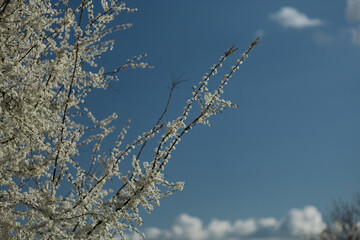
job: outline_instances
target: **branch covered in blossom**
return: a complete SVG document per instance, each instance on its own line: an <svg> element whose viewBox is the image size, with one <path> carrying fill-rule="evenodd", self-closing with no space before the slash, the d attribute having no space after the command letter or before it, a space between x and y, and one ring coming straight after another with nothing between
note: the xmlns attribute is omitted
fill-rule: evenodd
<svg viewBox="0 0 360 240"><path fill-rule="evenodd" d="M143 133L127 145L123 143L130 124L130 120L121 130L111 149L105 152L101 150L102 143L116 128L110 124L118 117L115 113L100 121L85 105L86 96L95 88L111 87L110 82L117 79L116 74L129 68L153 68L148 63L140 62L146 53L130 58L114 70L106 72L103 66L97 66L97 59L113 48L114 41L102 41L103 37L114 31L120 31L132 26L126 23L113 27L109 26L117 15L135 12L137 8L129 8L122 2L115 0L101 0L101 9L95 9L93 0L72 1L64 0L52 1L48 0L14 1L1 0L0 5L0 102L0 175L0 239L35 239L107 239L123 235L124 231L140 233L136 227L143 223L139 212L142 207L150 214L161 199L184 187L184 182L167 182L164 172L165 167L182 136L198 124L210 125L209 118L229 108L238 106L221 98L225 86L259 40L254 40L221 81L219 86L211 92L208 88L209 81L215 76L227 58L238 50L234 46L228 50L193 89L192 96L187 100L183 112L171 122L164 121L174 89L182 80L174 79L164 111L150 130ZM143 150L149 142L157 140L157 144L152 157L143 155ZM115 183L116 188L109 188L109 182ZM199 103L199 111L192 106ZM89 150L92 154L82 154Z"/></svg>

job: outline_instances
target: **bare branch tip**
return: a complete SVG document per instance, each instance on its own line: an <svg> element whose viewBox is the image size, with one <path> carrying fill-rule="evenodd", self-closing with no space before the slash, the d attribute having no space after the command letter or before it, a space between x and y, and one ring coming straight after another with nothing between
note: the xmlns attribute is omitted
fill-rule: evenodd
<svg viewBox="0 0 360 240"><path fill-rule="evenodd" d="M254 46L260 43L260 39L259 41L260 37L258 37L253 41L251 42L251 46Z"/></svg>
<svg viewBox="0 0 360 240"><path fill-rule="evenodd" d="M171 83L171 88L173 89L177 87L182 83L190 80L186 79L181 79L185 74L185 72L176 77L174 74L170 73L171 77L172 85Z"/></svg>

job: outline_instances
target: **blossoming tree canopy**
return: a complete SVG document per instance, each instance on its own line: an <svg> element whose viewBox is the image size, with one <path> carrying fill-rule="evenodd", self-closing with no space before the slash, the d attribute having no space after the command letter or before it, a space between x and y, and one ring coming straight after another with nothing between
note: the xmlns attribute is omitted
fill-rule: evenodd
<svg viewBox="0 0 360 240"><path fill-rule="evenodd" d="M15 237L19 239L108 239L127 231L139 232L136 227L143 222L138 209L142 208L150 213L160 200L175 191L183 188L184 182L168 182L165 177L164 169L173 151L183 135L197 124L209 124L209 117L235 105L221 98L225 86L259 40L253 41L213 91L208 84L217 73L228 56L235 53L236 48L232 46L204 76L187 101L181 114L172 121L164 121L163 117L167 111L173 91L180 80L174 80L165 109L153 127L125 146L122 142L131 122L123 127L109 151L102 152L100 147L105 137L114 131L112 121L118 117L115 113L99 121L85 105L86 96L95 88L107 89L111 81L117 80L117 72L132 68L152 68L149 64L140 61L146 54L131 58L114 70L106 71L104 66L98 66L98 58L113 48L114 41L102 41L111 32L127 29L132 24L122 24L114 27L112 23L117 15L137 11L116 0L101 0L101 4L90 0L74 1L60 0L56 1L44 0L20 1L1 0L0 5L0 176L0 239ZM156 139L157 143L153 156L141 156L148 142ZM79 149L83 147L93 150L90 156L84 157ZM108 181L117 182L117 188L109 188ZM199 103L199 111L193 111L192 106ZM130 164L130 168L124 170L124 164ZM87 121L80 119L86 117Z"/></svg>

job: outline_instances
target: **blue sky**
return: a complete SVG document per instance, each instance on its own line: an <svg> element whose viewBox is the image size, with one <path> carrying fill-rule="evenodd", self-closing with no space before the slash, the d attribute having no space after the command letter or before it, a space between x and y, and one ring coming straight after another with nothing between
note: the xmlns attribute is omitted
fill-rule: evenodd
<svg viewBox="0 0 360 240"><path fill-rule="evenodd" d="M350 200L360 186L360 66L360 0L337 1L263 0L250 1L240 0L157 1L134 0L127 2L128 6L139 8L138 12L119 16L117 23L133 23L132 28L112 34L116 48L102 59L101 65L111 70L125 62L127 58L146 52L148 56L142 60L156 67L152 69L129 70L118 75L120 80L111 84L118 90L96 91L87 99L95 115L101 118L117 112L119 116L117 123L119 129L131 117L131 128L127 137L131 139L151 128L164 107L171 82L169 72L186 80L175 92L167 119L171 120L180 113L191 93L191 89L231 45L236 45L241 53L256 36L260 35L262 41L249 56L225 89L225 98L240 106L236 109L231 109L210 119L214 127L198 126L185 137L172 155L166 171L169 180L186 182L185 189L163 200L151 215L145 215L142 230L148 233L148 239L211 239L232 239L295 239L302 234L316 232L323 225L319 214L324 214L334 199ZM235 56L227 60L226 70L237 60ZM220 72L214 80L220 81L225 72Z"/></svg>

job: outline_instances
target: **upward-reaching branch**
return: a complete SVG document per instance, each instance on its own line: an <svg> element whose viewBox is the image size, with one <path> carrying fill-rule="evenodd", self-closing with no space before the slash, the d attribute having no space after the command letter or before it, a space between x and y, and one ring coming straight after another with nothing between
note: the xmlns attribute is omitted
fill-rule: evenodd
<svg viewBox="0 0 360 240"><path fill-rule="evenodd" d="M145 54L128 59L119 67L107 73L102 66L97 67L98 58L113 47L111 41L101 42L105 36L115 30L124 30L132 25L124 24L115 27L110 23L122 12L133 12L138 9L126 7L125 3L115 0L102 0L98 3L91 0L81 0L72 8L67 0L46 1L42 0L22 1L2 0L0 4L0 45L4 46L0 52L0 213L0 238L35 239L109 239L126 231L138 232L135 225L141 225L142 221L139 209L143 208L150 213L162 198L185 187L183 182L168 182L163 171L173 151L185 133L198 124L209 124L209 118L235 105L221 98L224 87L251 50L259 41L255 40L241 56L212 93L207 86L230 55L234 54L237 48L231 47L202 79L185 104L184 108L173 121L164 121L173 97L174 90L183 82L182 75L173 78L164 108L152 127L125 146L122 142L129 126L129 122L122 130L111 148L102 149L101 145L114 129L112 123L117 117L117 113L99 121L84 104L88 93L93 89L111 87L110 81L116 80L118 72L130 68L152 68L149 64L139 61ZM150 145L151 140L157 146L152 155L145 155L145 147ZM109 183L119 185L112 190ZM102 10L94 9L101 3ZM200 108L192 108L198 102ZM89 155L81 153L93 150Z"/></svg>

